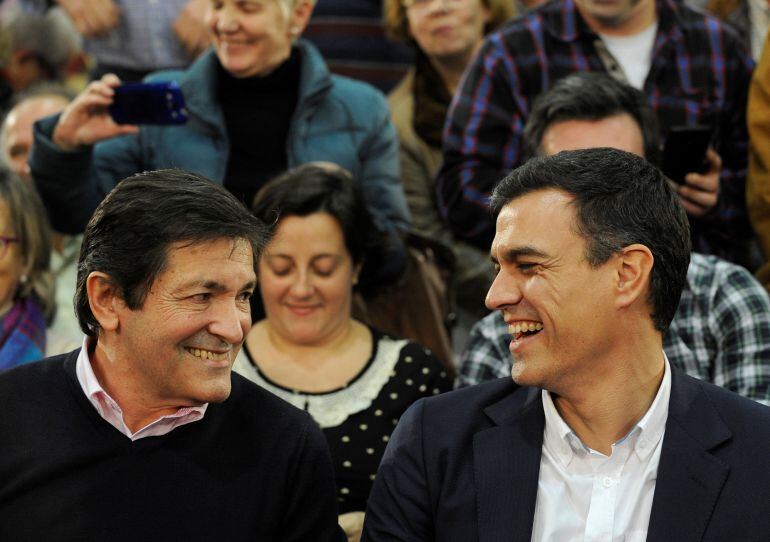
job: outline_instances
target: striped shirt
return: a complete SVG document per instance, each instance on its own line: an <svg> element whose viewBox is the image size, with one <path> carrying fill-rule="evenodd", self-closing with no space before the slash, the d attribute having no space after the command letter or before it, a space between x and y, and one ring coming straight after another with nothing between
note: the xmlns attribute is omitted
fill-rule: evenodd
<svg viewBox="0 0 770 542"><path fill-rule="evenodd" d="M574 0L562 0L545 4L488 36L481 50L468 69L448 113L444 134L444 163L436 179L439 209L456 237L467 240L487 251L495 230L488 207L489 196L497 181L523 161L522 132L534 98L560 78L578 71L610 71L597 52L598 37L587 25L576 9ZM743 255L745 241L751 237L745 206L745 184L748 139L745 116L748 87L753 67L751 57L736 35L715 18L693 10L673 0L657 0L658 29L653 46L652 63L643 88L658 116L663 132L675 125L709 124L716 128L715 145L723 160L719 204L706 218L691 218L694 249L734 261Z"/></svg>

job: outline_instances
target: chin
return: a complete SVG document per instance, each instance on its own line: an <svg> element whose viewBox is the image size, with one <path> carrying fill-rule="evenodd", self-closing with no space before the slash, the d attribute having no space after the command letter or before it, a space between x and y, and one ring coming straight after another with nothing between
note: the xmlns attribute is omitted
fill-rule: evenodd
<svg viewBox="0 0 770 542"><path fill-rule="evenodd" d="M226 382L218 383L211 385L208 389L199 391L201 392L197 394L196 400L201 403L221 403L227 400L231 393L231 382L228 374L228 378Z"/></svg>
<svg viewBox="0 0 770 542"><path fill-rule="evenodd" d="M514 360L511 370L511 377L516 384L523 387L539 387L543 388L543 375L534 368L531 362L518 361Z"/></svg>

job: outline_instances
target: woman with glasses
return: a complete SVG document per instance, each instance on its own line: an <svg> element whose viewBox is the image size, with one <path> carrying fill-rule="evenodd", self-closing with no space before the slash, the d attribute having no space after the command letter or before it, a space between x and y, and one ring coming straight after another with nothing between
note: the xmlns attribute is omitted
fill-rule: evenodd
<svg viewBox="0 0 770 542"><path fill-rule="evenodd" d="M44 357L46 344L46 327L54 313L54 280L49 268L51 248L50 233L45 217L45 211L32 185L21 180L4 167L0 167L0 371Z"/></svg>
<svg viewBox="0 0 770 542"><path fill-rule="evenodd" d="M384 0L384 21L390 37L411 44L416 50L415 65L389 97L392 119L400 140L401 177L411 214L413 230L425 236L443 242L452 248L456 257L456 272L454 288L459 306L477 316L485 315L483 300L492 278L492 269L487 255L463 243L454 242L450 233L441 220L435 198L434 179L441 161L442 130L449 105L466 66L480 46L485 35L513 15L513 0Z"/></svg>

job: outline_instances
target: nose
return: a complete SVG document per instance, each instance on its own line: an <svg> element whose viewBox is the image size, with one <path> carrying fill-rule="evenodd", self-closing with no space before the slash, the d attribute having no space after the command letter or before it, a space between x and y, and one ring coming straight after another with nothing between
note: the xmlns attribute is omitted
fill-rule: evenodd
<svg viewBox="0 0 770 542"><path fill-rule="evenodd" d="M213 15L216 19L216 29L221 32L229 33L234 32L238 29L239 22L236 11L225 4L218 10L213 13Z"/></svg>
<svg viewBox="0 0 770 542"><path fill-rule="evenodd" d="M241 343L249 329L251 324L251 317L250 312L241 305L234 299L224 300L212 307L213 312L208 328L209 333L218 337L223 341L232 345Z"/></svg>
<svg viewBox="0 0 770 542"><path fill-rule="evenodd" d="M500 310L510 306L518 304L522 298L522 293L517 280L505 272L502 268L497 274L487 294L485 301L486 307L491 310Z"/></svg>
<svg viewBox="0 0 770 542"><path fill-rule="evenodd" d="M447 11L450 7L450 0L429 0L428 11L437 11L442 12Z"/></svg>
<svg viewBox="0 0 770 542"><path fill-rule="evenodd" d="M310 274L306 272L301 272L296 275L296 279L292 282L290 290L291 295L296 298L306 298L313 294L314 288Z"/></svg>

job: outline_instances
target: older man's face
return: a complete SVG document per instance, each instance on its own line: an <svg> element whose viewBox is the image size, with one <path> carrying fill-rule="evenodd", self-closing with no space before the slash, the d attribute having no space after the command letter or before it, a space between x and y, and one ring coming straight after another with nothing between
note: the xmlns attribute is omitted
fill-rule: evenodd
<svg viewBox="0 0 770 542"><path fill-rule="evenodd" d="M251 324L249 299L255 286L256 279L250 244L244 240L220 239L211 242L192 244L174 244L169 250L166 269L154 282L141 308L132 311L120 303L120 326L115 335L117 344L115 355L130 361L136 381L145 392L145 403L153 405L188 406L224 401L230 394L230 373L232 365Z"/></svg>
<svg viewBox="0 0 770 542"><path fill-rule="evenodd" d="M58 113L64 109L68 102L64 97L53 95L29 98L17 105L9 112L2 126L2 151L3 159L16 174L29 181L31 178L28 163L28 157L33 143L33 124L43 117Z"/></svg>

